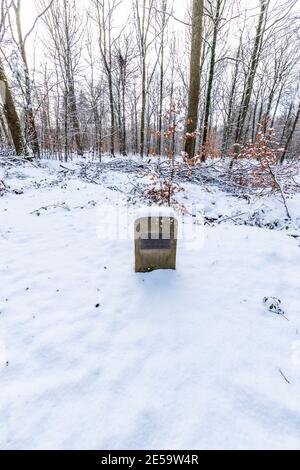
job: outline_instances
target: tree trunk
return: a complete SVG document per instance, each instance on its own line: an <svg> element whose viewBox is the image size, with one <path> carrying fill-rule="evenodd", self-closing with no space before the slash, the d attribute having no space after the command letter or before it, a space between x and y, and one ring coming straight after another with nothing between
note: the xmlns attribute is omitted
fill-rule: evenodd
<svg viewBox="0 0 300 470"><path fill-rule="evenodd" d="M274 126L275 121L277 113L277 112L281 98L283 91L284 87L284 83L283 83L280 89L276 103L272 119L271 124L271 128L275 127Z"/></svg>
<svg viewBox="0 0 300 470"><path fill-rule="evenodd" d="M4 91L4 106L3 104L4 113L12 138L14 145L17 156L18 155L28 156L28 153L21 126L20 121L15 105L14 101L2 63L0 62L0 86L2 84Z"/></svg>
<svg viewBox="0 0 300 470"><path fill-rule="evenodd" d="M114 142L115 136L115 122L114 105L113 88L112 75L110 70L108 74L109 98L110 104L111 126L110 133L110 152L112 157L115 157L115 146Z"/></svg>
<svg viewBox="0 0 300 470"><path fill-rule="evenodd" d="M215 61L217 42L219 27L221 7L222 0L217 0L216 9L216 14L213 20L214 24L213 33L213 40L211 50L211 56L209 74L208 80L206 100L204 118L204 124L202 142L202 153L201 160L205 162L206 156L206 146L208 138L209 124L210 113L211 107L211 99L213 86L215 67Z"/></svg>
<svg viewBox="0 0 300 470"><path fill-rule="evenodd" d="M259 101L260 93L261 89L259 88L255 102L254 111L253 109L252 127L252 142L256 141L255 140L256 135L257 131L257 110L259 105Z"/></svg>
<svg viewBox="0 0 300 470"><path fill-rule="evenodd" d="M138 99L136 93L136 88L134 85L134 123L135 125L134 140L135 154L138 154L139 147L138 136L138 116L137 103Z"/></svg>
<svg viewBox="0 0 300 470"><path fill-rule="evenodd" d="M145 132L145 121L146 101L146 66L145 59L143 56L142 63L142 98L141 115L141 119L140 140L140 154L142 158L144 155Z"/></svg>
<svg viewBox="0 0 300 470"><path fill-rule="evenodd" d="M299 120L300 114L300 101L298 107L298 108L294 121L293 125L289 134L287 140L284 150L281 156L280 161L281 165L283 163L285 159L289 148L295 131Z"/></svg>
<svg viewBox="0 0 300 470"><path fill-rule="evenodd" d="M290 127L290 126L292 123L292 119L291 119L293 111L294 103L294 99L295 99L297 95L299 90L300 82L297 85L296 89L295 96L292 100L289 107L288 112L285 123L283 128L281 137L280 144L282 146L287 132Z"/></svg>
<svg viewBox="0 0 300 470"><path fill-rule="evenodd" d="M2 133L5 140L9 145L10 143L10 137L5 123L3 113L2 115L2 111L0 108L0 127L1 133Z"/></svg>
<svg viewBox="0 0 300 470"><path fill-rule="evenodd" d="M22 30L20 15L20 2L18 2L16 6L14 5L15 14L19 45L20 54L22 59L24 71L25 91L25 100L26 104L25 113L25 127L28 143L31 148L34 155L40 158L40 150L35 120L33 108L31 85L31 82L24 40Z"/></svg>
<svg viewBox="0 0 300 470"><path fill-rule="evenodd" d="M159 101L159 105L158 128L157 149L157 153L160 157L162 153L163 135L163 102L164 80L164 59L165 47L164 43L165 39L166 14L167 2L168 1L164 0L162 4L162 28L161 45L160 74L160 78Z"/></svg>
<svg viewBox="0 0 300 470"><path fill-rule="evenodd" d="M261 0L261 7L259 19L256 31L255 41L250 63L250 68L247 79L246 84L245 90L243 96L240 110L237 122L236 135L236 142L240 144L243 138L243 133L250 102L251 97L253 89L254 82L259 61L264 32L265 26L265 21L268 8L270 0Z"/></svg>
<svg viewBox="0 0 300 470"><path fill-rule="evenodd" d="M188 107L186 131L186 138L185 151L189 158L194 158L195 154L195 148L196 140L194 135L197 128L199 103L200 85L201 76L200 75L200 66L202 43L203 17L203 11L204 9L203 0L193 0L192 15L192 39L190 61L190 73L189 90Z"/></svg>
<svg viewBox="0 0 300 470"><path fill-rule="evenodd" d="M76 103L75 89L73 79L71 76L68 76L68 110L70 114L73 129L74 133L75 141L78 155L81 156L83 155L83 147L80 126L78 116L77 104Z"/></svg>

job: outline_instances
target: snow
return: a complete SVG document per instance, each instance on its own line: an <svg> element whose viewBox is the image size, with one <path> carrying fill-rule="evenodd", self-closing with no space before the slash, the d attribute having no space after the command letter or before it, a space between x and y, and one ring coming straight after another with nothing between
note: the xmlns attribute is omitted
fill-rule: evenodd
<svg viewBox="0 0 300 470"><path fill-rule="evenodd" d="M86 183L74 176L64 177L58 173L58 165L44 163L43 169L28 167L10 170L6 183L24 194L7 194L0 198L0 449L300 449L300 390L299 241L282 231L233 224L230 220L220 225L199 227L197 242L179 241L177 271L158 271L147 274L135 274L133 236L119 239L96 236L102 221L98 209L118 207L121 212L126 213L130 185L126 176L118 173L102 175L100 185ZM217 190L208 193L195 185L187 185L181 199L203 204L208 215L231 215L249 210L248 202L231 198ZM268 312L262 298L270 296L280 299L287 318ZM271 221L285 216L280 202L275 200L265 206ZM289 201L295 213L299 212L298 198ZM109 189L112 185L120 188L122 192Z"/></svg>

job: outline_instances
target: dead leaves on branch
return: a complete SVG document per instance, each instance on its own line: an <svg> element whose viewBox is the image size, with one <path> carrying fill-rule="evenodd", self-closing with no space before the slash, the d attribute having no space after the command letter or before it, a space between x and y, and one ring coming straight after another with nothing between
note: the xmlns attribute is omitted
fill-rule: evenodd
<svg viewBox="0 0 300 470"><path fill-rule="evenodd" d="M170 206L176 202L174 198L176 194L184 190L177 178L181 168L181 163L176 163L170 159L152 165L152 171L149 177L149 183L144 192L146 198L159 205L166 205Z"/></svg>
<svg viewBox="0 0 300 470"><path fill-rule="evenodd" d="M291 163L285 163L283 166L278 164L280 155L282 150L276 140L275 131L267 126L268 121L262 124L258 124L255 141L249 141L244 145L240 145L236 144L234 152L228 154L232 159L229 175L231 179L246 189L251 192L260 192L264 194L275 192L284 192L289 193L299 191L299 185L294 181L298 173L298 167Z"/></svg>

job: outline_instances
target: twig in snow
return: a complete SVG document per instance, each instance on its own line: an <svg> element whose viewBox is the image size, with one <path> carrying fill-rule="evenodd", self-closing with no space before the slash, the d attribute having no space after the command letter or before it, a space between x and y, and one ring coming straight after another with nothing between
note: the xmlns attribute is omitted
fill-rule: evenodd
<svg viewBox="0 0 300 470"><path fill-rule="evenodd" d="M64 166L65 165L60 164L60 168L62 168L64 170L71 172L76 172L76 170L75 169L71 169Z"/></svg>
<svg viewBox="0 0 300 470"><path fill-rule="evenodd" d="M34 162L33 160L29 158L15 157L14 158L14 159L21 162L22 163L26 163L31 165L36 168L39 168L39 165L35 163Z"/></svg>
<svg viewBox="0 0 300 470"><path fill-rule="evenodd" d="M39 168L40 167L29 158L23 158L19 156L13 155L12 156L8 156L4 158L0 158L0 163L6 165L4 166L10 165L14 167L18 167L17 166L15 163L26 163L31 165L35 167L35 168Z"/></svg>
<svg viewBox="0 0 300 470"><path fill-rule="evenodd" d="M291 383L287 378L280 368L278 368L279 371L281 375L288 384L292 384Z"/></svg>
<svg viewBox="0 0 300 470"><path fill-rule="evenodd" d="M56 204L42 207L30 213L31 214L33 215L34 214L40 215L40 212L43 211L48 211L48 209L62 208L63 209L68 211L72 211L71 210L67 205L68 204L62 203L58 203L60 204Z"/></svg>
<svg viewBox="0 0 300 470"><path fill-rule="evenodd" d="M4 191L8 188L7 187L4 181L2 180L0 180L0 191Z"/></svg>
<svg viewBox="0 0 300 470"><path fill-rule="evenodd" d="M245 211L244 213L240 213L232 216L228 216L224 218L219 220L218 222L219 224L224 222L228 220L230 220L234 222L235 222L235 218L236 220L237 218L247 214Z"/></svg>

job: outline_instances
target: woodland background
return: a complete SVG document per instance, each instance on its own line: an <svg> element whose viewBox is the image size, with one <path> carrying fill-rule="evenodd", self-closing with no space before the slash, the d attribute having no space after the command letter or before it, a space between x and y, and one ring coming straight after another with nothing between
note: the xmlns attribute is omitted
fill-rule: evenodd
<svg viewBox="0 0 300 470"><path fill-rule="evenodd" d="M251 146L251 142L261 142L261 134L272 133L272 144L268 144L276 154L277 162L299 156L300 77L299 69L300 34L299 29L299 2L295 0L264 0L249 2L234 0L196 0L172 4L172 0L91 0L81 3L71 0L35 0L36 14L29 29L23 20L27 2L20 0L0 0L0 80L5 84L6 100L0 111L0 146L2 153L13 152L26 156L67 159L76 153L80 155L87 153L100 157L104 154L167 156L182 155L204 161L208 157L237 156L242 145Z"/></svg>

